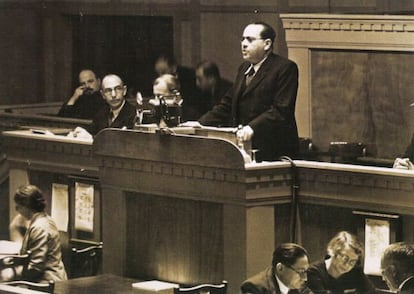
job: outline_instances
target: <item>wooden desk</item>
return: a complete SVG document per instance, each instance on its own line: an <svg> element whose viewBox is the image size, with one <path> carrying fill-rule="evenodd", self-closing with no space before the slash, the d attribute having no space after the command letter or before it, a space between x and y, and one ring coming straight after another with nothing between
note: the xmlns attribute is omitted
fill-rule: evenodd
<svg viewBox="0 0 414 294"><path fill-rule="evenodd" d="M135 293L132 287L132 283L136 282L139 280L108 274L107 274L90 277L87 277L67 280L67 281L56 282L54 294L69 294L94 293L99 294L106 293L110 294L115 293L119 294L128 293Z"/></svg>
<svg viewBox="0 0 414 294"><path fill-rule="evenodd" d="M58 174L81 175L85 173L98 176L101 188L101 213L104 248L103 257L103 272L123 276L152 278L186 284L206 282L218 282L225 279L229 282L229 293L237 293L241 282L269 265L275 245L290 240L291 187L293 171L289 162L271 162L245 165L241 154L235 145L222 140L197 136L152 134L131 130L107 129L99 133L91 145L57 137L54 141L42 135L28 134L23 131L3 133L8 161L11 167L10 180L14 189L21 181L20 174L30 173L31 179L44 179L46 191ZM397 214L402 215L401 240L413 243L414 209L414 172L395 169L295 160L299 188L296 194L299 206L298 240L310 253L311 261L323 258L328 240L340 230L357 231L365 223L353 214L353 210Z"/></svg>
<svg viewBox="0 0 414 294"><path fill-rule="evenodd" d="M43 294L46 292L42 292L19 287L7 285L4 285L0 284L0 293L3 294Z"/></svg>

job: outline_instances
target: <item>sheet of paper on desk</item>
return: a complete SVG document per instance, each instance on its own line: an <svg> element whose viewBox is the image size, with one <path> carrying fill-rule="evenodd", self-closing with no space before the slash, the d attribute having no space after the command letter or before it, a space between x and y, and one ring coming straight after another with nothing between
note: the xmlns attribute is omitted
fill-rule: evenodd
<svg viewBox="0 0 414 294"><path fill-rule="evenodd" d="M174 283L170 283L156 280L152 280L150 281L138 282L131 284L134 289L134 293L145 294L157 293L160 294L173 294L174 292L174 288L180 287L179 286L179 285Z"/></svg>
<svg viewBox="0 0 414 294"><path fill-rule="evenodd" d="M0 255L17 254L20 252L21 247L21 243L12 241L4 240L0 240Z"/></svg>

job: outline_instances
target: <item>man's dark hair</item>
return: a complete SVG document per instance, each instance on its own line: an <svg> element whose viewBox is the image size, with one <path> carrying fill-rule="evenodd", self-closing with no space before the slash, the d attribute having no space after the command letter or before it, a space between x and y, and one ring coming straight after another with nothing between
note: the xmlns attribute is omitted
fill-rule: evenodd
<svg viewBox="0 0 414 294"><path fill-rule="evenodd" d="M260 37L264 39L269 39L272 41L272 45L273 44L276 37L276 34L273 28L268 24L264 22L256 22L252 24L259 25L263 26L263 29L261 33L260 32Z"/></svg>
<svg viewBox="0 0 414 294"><path fill-rule="evenodd" d="M80 73L84 71L90 71L95 75L96 79L100 79L102 75L102 74L99 70L95 69L94 69L91 67L84 67L80 69L77 74L78 74L78 77Z"/></svg>
<svg viewBox="0 0 414 294"><path fill-rule="evenodd" d="M306 250L301 246L297 244L293 243L284 243L282 244L276 248L273 254L272 265L274 269L278 263L281 263L288 266L291 266L296 263L297 259L308 255Z"/></svg>
<svg viewBox="0 0 414 294"><path fill-rule="evenodd" d="M218 66L213 62L209 61L203 61L199 63L196 68L197 69L201 68L205 77L212 77L219 81L220 77L220 74Z"/></svg>
<svg viewBox="0 0 414 294"><path fill-rule="evenodd" d="M403 242L398 242L400 243L395 243L386 248L383 254L383 260L389 265L394 265L398 273L398 279L401 283L405 278L414 274L414 246Z"/></svg>

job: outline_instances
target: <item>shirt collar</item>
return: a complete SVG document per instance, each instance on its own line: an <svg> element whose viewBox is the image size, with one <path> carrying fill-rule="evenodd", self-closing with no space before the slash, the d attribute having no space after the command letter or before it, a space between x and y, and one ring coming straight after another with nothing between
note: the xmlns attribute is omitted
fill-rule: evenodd
<svg viewBox="0 0 414 294"><path fill-rule="evenodd" d="M244 74L247 75L248 73L251 69L253 66L254 72L254 76L258 71L259 69L266 59L267 59L268 55L266 55L261 61L253 65L254 64L250 64L250 65L247 69Z"/></svg>
<svg viewBox="0 0 414 294"><path fill-rule="evenodd" d="M113 121L116 119L119 114L125 103L125 98L121 106L115 110L111 110L113 114Z"/></svg>
<svg viewBox="0 0 414 294"><path fill-rule="evenodd" d="M288 294L289 290L289 289L278 277L276 273L275 276L278 283L281 294Z"/></svg>

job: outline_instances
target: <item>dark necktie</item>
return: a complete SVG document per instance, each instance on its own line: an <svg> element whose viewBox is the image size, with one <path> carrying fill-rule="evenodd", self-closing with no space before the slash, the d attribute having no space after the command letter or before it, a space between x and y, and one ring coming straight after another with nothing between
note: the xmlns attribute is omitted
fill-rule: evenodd
<svg viewBox="0 0 414 294"><path fill-rule="evenodd" d="M252 66L251 66L249 71L246 74L246 86L248 86L253 78L255 73L254 67Z"/></svg>
<svg viewBox="0 0 414 294"><path fill-rule="evenodd" d="M109 127L112 123L114 118L114 114L111 110L109 113L108 121L108 125Z"/></svg>
<svg viewBox="0 0 414 294"><path fill-rule="evenodd" d="M299 291L296 289L290 289L288 292L288 294L299 294Z"/></svg>

